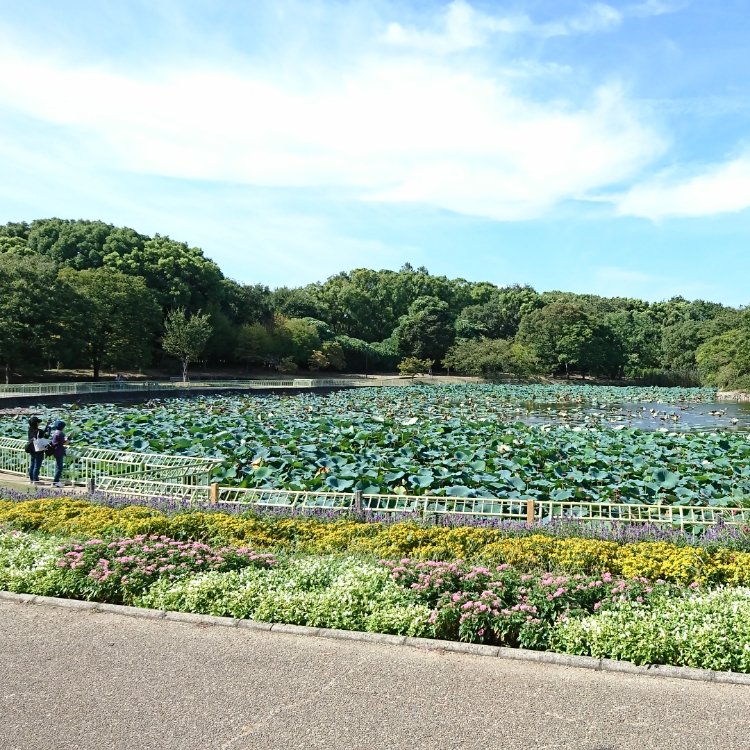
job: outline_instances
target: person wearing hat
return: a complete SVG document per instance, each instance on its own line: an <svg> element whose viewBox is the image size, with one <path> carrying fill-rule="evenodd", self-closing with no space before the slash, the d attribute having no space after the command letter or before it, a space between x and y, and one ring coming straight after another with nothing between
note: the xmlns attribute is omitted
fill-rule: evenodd
<svg viewBox="0 0 750 750"><path fill-rule="evenodd" d="M51 440L56 466L53 482L53 486L63 487L62 476L64 463L64 459L66 452L66 446L68 441L63 431L65 426L65 422L61 420L56 420L52 427L53 430Z"/></svg>
<svg viewBox="0 0 750 750"><path fill-rule="evenodd" d="M47 437L45 430L40 427L41 421L38 416L33 416L29 419L28 428L28 441L26 449L30 456L29 473L29 481L33 484L39 483L39 474L45 454L45 449L36 450L35 441L41 440Z"/></svg>

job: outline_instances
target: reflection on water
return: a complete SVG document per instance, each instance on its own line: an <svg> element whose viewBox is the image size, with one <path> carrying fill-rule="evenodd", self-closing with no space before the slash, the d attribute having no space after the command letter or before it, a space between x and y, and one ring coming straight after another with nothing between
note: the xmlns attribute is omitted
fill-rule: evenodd
<svg viewBox="0 0 750 750"><path fill-rule="evenodd" d="M615 429L636 428L648 431L658 430L677 431L750 431L750 402L727 402L684 404L645 403L641 402L610 405L568 407L557 404L547 405L529 404L527 408L514 409L514 421L537 425L546 424L554 425L569 424L573 426L606 427Z"/></svg>

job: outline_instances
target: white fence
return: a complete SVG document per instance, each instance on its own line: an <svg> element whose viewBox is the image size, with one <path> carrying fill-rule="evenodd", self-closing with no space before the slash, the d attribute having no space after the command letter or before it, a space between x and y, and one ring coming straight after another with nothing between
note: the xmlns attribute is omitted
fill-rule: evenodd
<svg viewBox="0 0 750 750"><path fill-rule="evenodd" d="M15 384L0 384L0 399L21 396L75 395L79 394L102 393L135 392L147 394L153 391L164 391L188 389L231 389L236 390L306 388L374 386L392 384L394 379L373 378L267 379L223 380L197 380L184 382L179 380L163 381L112 381Z"/></svg>
<svg viewBox="0 0 750 750"><path fill-rule="evenodd" d="M93 488L100 485L105 477L123 478L127 477L136 480L148 479L168 484L172 482L194 486L208 487L213 469L220 463L217 459L131 452L89 447L72 446L67 449L65 464L65 480L74 484ZM0 471L18 475L26 475L28 471L29 456L24 449L26 441L12 438L0 437ZM51 479L54 473L55 463L53 459L44 459L39 478Z"/></svg>
<svg viewBox="0 0 750 750"><path fill-rule="evenodd" d="M646 524L695 529L722 523L734 526L750 526L750 508L737 507L725 508L571 501L561 502L536 498L463 498L443 496L384 494L364 494L359 492L299 491L222 486L211 482L211 473L221 463L218 459L129 452L77 447L69 449L65 471L66 481L111 495L144 500L159 498L210 504L220 507L256 509L280 508L295 509L320 509L332 512L367 512L397 517L437 518L447 516L509 520L521 522L543 522L558 518L573 518L583 521ZM28 456L24 450L24 441L0 437L0 471L24 476L28 469ZM54 468L53 460L44 460L41 477L51 478Z"/></svg>

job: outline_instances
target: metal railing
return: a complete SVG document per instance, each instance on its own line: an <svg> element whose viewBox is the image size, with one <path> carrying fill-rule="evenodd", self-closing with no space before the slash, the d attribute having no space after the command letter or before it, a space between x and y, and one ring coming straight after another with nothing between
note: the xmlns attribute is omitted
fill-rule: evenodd
<svg viewBox="0 0 750 750"><path fill-rule="evenodd" d="M127 476L101 476L95 486L96 491L110 495L141 500L170 499L196 503L206 503L211 502L211 485L176 482L167 482L157 479Z"/></svg>
<svg viewBox="0 0 750 750"><path fill-rule="evenodd" d="M39 383L23 384L0 384L0 398L5 397L31 395L50 395L83 394L105 392L145 391L153 389L159 384L147 381L139 382L113 381L106 381L102 382ZM167 383L166 387L170 387Z"/></svg>
<svg viewBox="0 0 750 750"><path fill-rule="evenodd" d="M68 483L94 487L100 485L104 477L129 477L135 480L150 479L167 483L173 481L208 488L212 471L220 463L218 459L160 454L140 453L81 446L69 446L66 452L64 477ZM27 475L29 457L25 450L25 441L12 438L0 437L0 471L13 474ZM40 478L52 479L56 463L51 459L44 459L40 472Z"/></svg>
<svg viewBox="0 0 750 750"><path fill-rule="evenodd" d="M117 381L19 384L0 384L0 397L66 395L88 394L93 393L141 392L146 394L152 391L165 391L181 389L240 389L244 390L286 388L344 387L387 385L393 383L393 379L371 378L335 378L315 379L295 378L293 379L247 379L225 380L196 380L184 382L180 380L160 381Z"/></svg>
<svg viewBox="0 0 750 750"><path fill-rule="evenodd" d="M284 388L305 387L304 385L300 385L296 379L270 379L264 380L236 379L234 380L195 380L189 381L173 380L168 383L157 383L156 385L168 388L182 389L219 388L235 389L272 388Z"/></svg>
<svg viewBox="0 0 750 750"><path fill-rule="evenodd" d="M304 509L318 508L348 512L368 511L376 514L409 515L435 519L441 516L487 518L533 523L565 518L587 521L662 525L673 527L704 527L720 523L739 526L750 525L750 508L734 507L724 508L573 501L565 502L533 498L458 498L443 496L379 494L309 491L308 492L224 487L217 486L209 498L218 505L246 505L250 508L286 507Z"/></svg>
<svg viewBox="0 0 750 750"><path fill-rule="evenodd" d="M536 498L464 498L430 495L375 494L313 490L301 491L223 486L211 482L211 474L220 463L220 459L141 453L78 446L70 448L66 457L65 480L109 494L145 500L164 498L226 506L254 509L285 508L292 510L322 509L346 513L368 512L393 517L406 516L436 519L446 516L496 519L533 523L565 518L596 522L617 522L697 529L721 523L734 526L750 526L750 508L661 505L575 501L562 502ZM24 441L11 438L0 438L0 471L25 476L28 470L28 455L24 450ZM40 476L50 479L54 470L54 461L44 460Z"/></svg>

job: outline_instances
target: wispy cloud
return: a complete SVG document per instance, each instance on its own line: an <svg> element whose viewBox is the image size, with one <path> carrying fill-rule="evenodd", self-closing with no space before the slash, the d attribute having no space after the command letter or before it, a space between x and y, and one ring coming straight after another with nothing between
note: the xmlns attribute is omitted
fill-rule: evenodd
<svg viewBox="0 0 750 750"><path fill-rule="evenodd" d="M341 186L363 199L425 203L456 212L499 219L535 218L559 201L578 197L631 177L663 151L665 141L618 84L604 83L585 101L534 101L511 80L430 59L391 57L369 48L342 68L323 63L308 66L301 78L293 79L247 61L196 60L192 65L150 67L147 74L117 72L6 45L0 52L0 102L36 120L66 129L76 145L79 161L131 172L265 186Z"/></svg>
<svg viewBox="0 0 750 750"><path fill-rule="evenodd" d="M628 16L644 18L669 14L682 11L689 5L689 0L675 0L671 1L663 0L643 0L645 1L628 6L625 12Z"/></svg>
<svg viewBox="0 0 750 750"><path fill-rule="evenodd" d="M564 36L578 34L596 33L610 30L620 25L624 19L623 12L607 4L598 2L587 7L578 15L570 17L554 22L534 26L532 29L543 36Z"/></svg>
<svg viewBox="0 0 750 750"><path fill-rule="evenodd" d="M635 216L658 220L673 217L702 217L741 211L750 208L750 151L736 157L717 164L706 165L687 174L666 171L647 181L637 184L614 201L619 215Z"/></svg>
<svg viewBox="0 0 750 750"><path fill-rule="evenodd" d="M594 2L584 6L579 13L549 21L538 22L526 13L489 14L479 10L465 0L454 0L445 6L444 10L427 24L420 27L393 21L389 23L382 38L385 43L412 50L443 55L474 49L502 37L521 35L546 38L606 32L617 28L628 18L645 18L680 11L685 3L667 2L663 0L647 0L618 8L603 2Z"/></svg>
<svg viewBox="0 0 750 750"><path fill-rule="evenodd" d="M453 0L428 30L410 27L395 21L389 23L381 39L385 43L414 50L445 54L466 50L485 44L490 37L496 34L514 34L529 29L530 22L527 16L520 14L513 16L493 16L476 10L464 0Z"/></svg>

